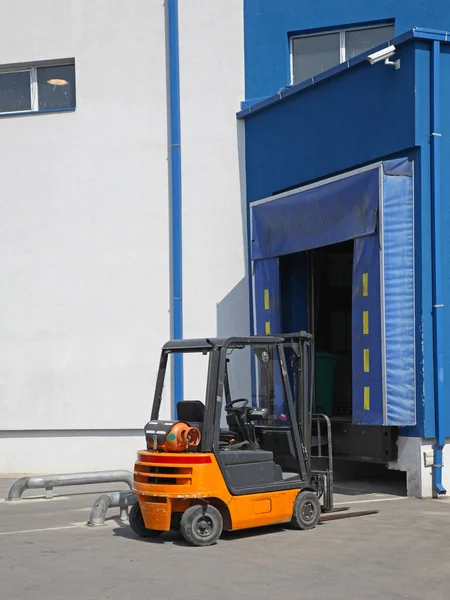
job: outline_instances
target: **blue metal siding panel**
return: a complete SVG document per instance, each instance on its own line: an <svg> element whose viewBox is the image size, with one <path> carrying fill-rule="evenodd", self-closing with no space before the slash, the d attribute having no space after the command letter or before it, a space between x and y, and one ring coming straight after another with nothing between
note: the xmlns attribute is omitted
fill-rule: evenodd
<svg viewBox="0 0 450 600"><path fill-rule="evenodd" d="M425 42L415 43L415 78L416 100L415 123L415 143L421 150L417 156L415 173L416 181L415 185L417 198L415 215L416 261L416 313L417 365L416 369L417 381L417 398L418 412L423 411L423 417L419 422L419 427L406 432L410 435L418 434L428 438L434 437L435 425L433 355L432 282L432 269L431 214L430 193L431 185L430 174L431 164L430 147L431 115L430 102L430 45Z"/></svg>
<svg viewBox="0 0 450 600"><path fill-rule="evenodd" d="M294 32L395 19L396 36L417 26L441 29L450 29L450 15L448 7L448 0L434 0L428 3L421 0L378 0L374 3L351 0L340 2L333 0L318 0L314 3L296 0L244 0L244 31L246 99L266 97L276 93L290 82L289 45L288 33Z"/></svg>
<svg viewBox="0 0 450 600"><path fill-rule="evenodd" d="M354 168L362 164L367 164L414 146L414 50L411 43L402 49L402 68L398 71L381 64L372 66L367 63L347 71L333 79L308 89L246 119L246 153L247 195L250 202L269 196L282 190Z"/></svg>
<svg viewBox="0 0 450 600"><path fill-rule="evenodd" d="M241 104L241 109L237 114L237 119L242 119L267 108L282 101L290 96L295 95L308 88L329 80L358 65L366 64L367 56L364 52L356 56L315 76L296 84L281 89L274 95L262 98L244 101ZM400 46L406 42L418 37L415 30L406 33L391 40L386 41L374 47L371 52L376 52L386 48L391 45L395 44L397 48L396 52L397 58L401 50Z"/></svg>

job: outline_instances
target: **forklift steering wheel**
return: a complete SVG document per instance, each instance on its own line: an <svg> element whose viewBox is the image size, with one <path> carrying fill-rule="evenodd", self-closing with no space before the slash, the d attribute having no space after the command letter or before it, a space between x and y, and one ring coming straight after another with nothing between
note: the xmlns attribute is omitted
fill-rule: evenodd
<svg viewBox="0 0 450 600"><path fill-rule="evenodd" d="M248 399L242 398L243 399L238 399L230 401L226 406L226 410L231 411L239 412L246 408L249 402ZM240 403L240 406L234 406L239 403Z"/></svg>

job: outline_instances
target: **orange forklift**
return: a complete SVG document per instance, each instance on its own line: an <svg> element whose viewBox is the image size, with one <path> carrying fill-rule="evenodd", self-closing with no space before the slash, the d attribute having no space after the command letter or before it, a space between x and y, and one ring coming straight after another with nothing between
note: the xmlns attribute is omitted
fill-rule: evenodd
<svg viewBox="0 0 450 600"><path fill-rule="evenodd" d="M314 415L310 409L311 385L310 334L303 332L281 336L259 336L169 341L162 350L150 422L145 427L146 449L139 451L134 470L134 491L138 499L130 510L129 521L134 532L143 537L155 537L171 529L180 530L186 541L195 546L213 545L225 530L229 531L285 523L296 529L313 529L323 513L333 509L333 476L330 420L324 415ZM198 398L177 402L177 420L160 419L160 410L169 356L182 352L185 358L185 369L197 362L205 362L206 382L200 383L204 396L204 402ZM195 372L199 383L201 367Z"/></svg>

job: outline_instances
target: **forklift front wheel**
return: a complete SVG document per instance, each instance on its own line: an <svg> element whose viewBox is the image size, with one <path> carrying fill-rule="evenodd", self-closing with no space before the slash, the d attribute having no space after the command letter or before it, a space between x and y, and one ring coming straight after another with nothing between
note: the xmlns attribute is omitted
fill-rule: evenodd
<svg viewBox="0 0 450 600"><path fill-rule="evenodd" d="M138 536L142 537L153 538L158 536L163 533L162 531L149 529L145 527L145 526L140 506L138 501L136 501L131 508L129 514L129 523L131 528Z"/></svg>
<svg viewBox="0 0 450 600"><path fill-rule="evenodd" d="M207 504L198 504L190 507L182 514L180 526L181 532L185 540L192 545L197 546L208 546L214 544L221 535L223 527L223 522L221 514L214 506Z"/></svg>
<svg viewBox="0 0 450 600"><path fill-rule="evenodd" d="M296 529L303 530L313 529L319 521L321 514L321 506L317 495L313 492L305 490L299 493L294 503L293 512L291 523L292 527Z"/></svg>

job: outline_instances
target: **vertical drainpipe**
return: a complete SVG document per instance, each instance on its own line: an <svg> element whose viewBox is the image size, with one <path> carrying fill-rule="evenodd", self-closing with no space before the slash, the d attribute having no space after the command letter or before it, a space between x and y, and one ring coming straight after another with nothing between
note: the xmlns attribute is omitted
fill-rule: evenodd
<svg viewBox="0 0 450 600"><path fill-rule="evenodd" d="M442 217L440 179L441 148L440 95L440 41L433 41L431 57L431 189L433 264L433 292L434 364L435 404L435 430L436 442L434 446L433 482L434 488L438 495L447 493L442 483L443 451L445 444L444 415L445 398L443 353L444 347L444 311L442 277L442 255L441 232Z"/></svg>
<svg viewBox="0 0 450 600"><path fill-rule="evenodd" d="M169 73L168 82L170 154L169 161L169 184L171 227L171 297L170 301L171 319L171 339L182 339L183 335L182 265L182 192L181 169L181 140L180 107L179 52L178 9L178 0L167 0L168 60ZM172 376L173 418L176 418L176 406L183 396L183 359L182 354L174 354L172 368Z"/></svg>

